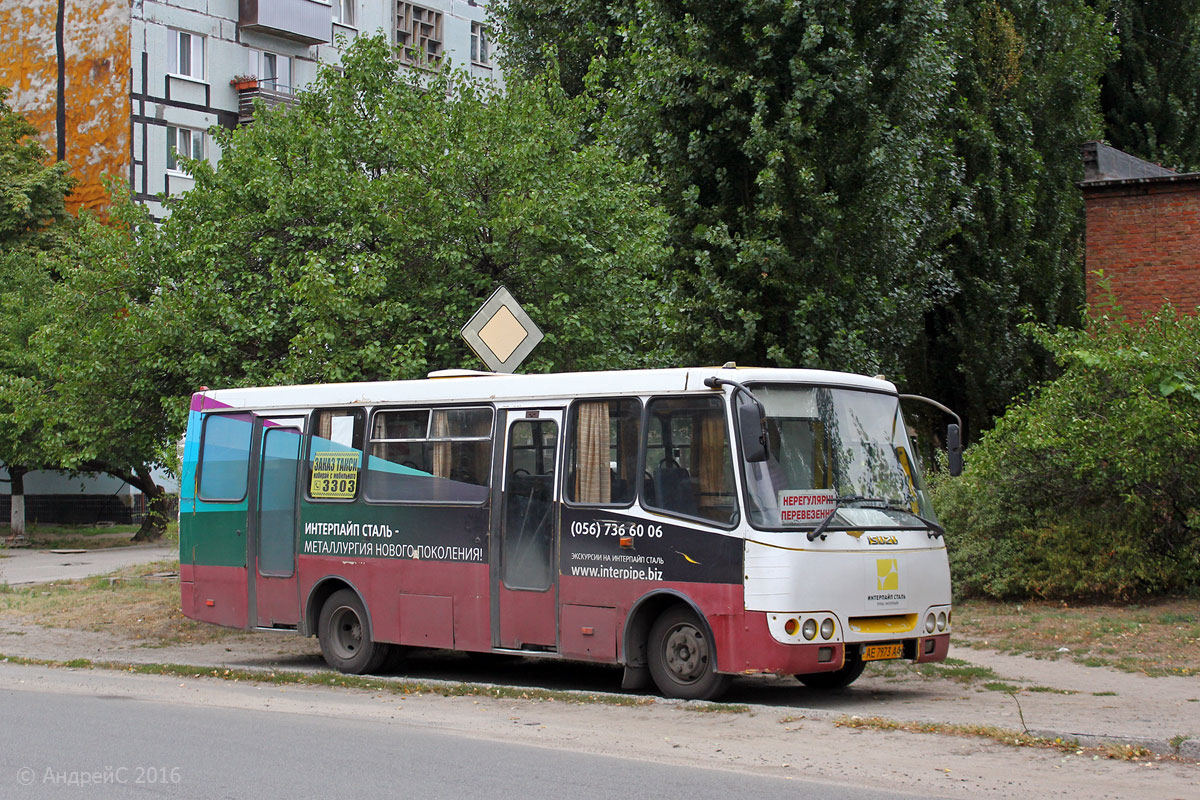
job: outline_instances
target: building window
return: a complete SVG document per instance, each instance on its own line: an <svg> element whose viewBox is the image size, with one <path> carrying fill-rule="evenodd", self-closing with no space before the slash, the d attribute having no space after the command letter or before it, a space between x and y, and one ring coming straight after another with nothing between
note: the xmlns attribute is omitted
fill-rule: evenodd
<svg viewBox="0 0 1200 800"><path fill-rule="evenodd" d="M356 0L331 0L333 12L333 22L350 27L355 26L356 22L355 8Z"/></svg>
<svg viewBox="0 0 1200 800"><path fill-rule="evenodd" d="M487 29L481 22L471 22L471 62L490 67L490 42Z"/></svg>
<svg viewBox="0 0 1200 800"><path fill-rule="evenodd" d="M269 90L290 93L292 89L291 76L291 58L280 54L254 49L249 49L248 66L249 74L258 78L261 87Z"/></svg>
<svg viewBox="0 0 1200 800"><path fill-rule="evenodd" d="M168 66L171 73L200 80L204 79L204 37L200 35L178 30L170 30L168 42Z"/></svg>
<svg viewBox="0 0 1200 800"><path fill-rule="evenodd" d="M398 2L397 7L396 34L396 43L402 61L418 65L434 65L440 62L443 52L442 13L406 2Z"/></svg>
<svg viewBox="0 0 1200 800"><path fill-rule="evenodd" d="M203 146L203 131L199 130L167 126L167 169L173 171L181 171L177 158L183 158L200 159L204 157Z"/></svg>

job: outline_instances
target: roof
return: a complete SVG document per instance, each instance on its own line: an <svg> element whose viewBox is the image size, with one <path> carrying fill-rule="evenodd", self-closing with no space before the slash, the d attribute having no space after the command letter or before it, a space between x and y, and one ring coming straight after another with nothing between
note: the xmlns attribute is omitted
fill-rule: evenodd
<svg viewBox="0 0 1200 800"><path fill-rule="evenodd" d="M820 370L756 368L698 367L674 369L507 375L487 374L436 377L420 380L244 388L202 391L193 396L192 409L232 408L279 409L407 403L491 402L496 401L531 402L587 396L606 396L668 393L704 389L703 380L713 375L743 382L772 381L864 389L896 394L896 387L886 380L847 373Z"/></svg>
<svg viewBox="0 0 1200 800"><path fill-rule="evenodd" d="M1199 182L1200 173L1179 173L1151 162L1141 159L1098 141L1090 141L1082 146L1085 179L1078 184L1083 190Z"/></svg>

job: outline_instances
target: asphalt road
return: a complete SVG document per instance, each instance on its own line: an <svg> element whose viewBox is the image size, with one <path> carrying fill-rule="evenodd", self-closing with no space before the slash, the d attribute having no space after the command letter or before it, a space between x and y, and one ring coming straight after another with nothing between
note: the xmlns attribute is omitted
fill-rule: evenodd
<svg viewBox="0 0 1200 800"><path fill-rule="evenodd" d="M685 797L689 800L792 797L875 799L913 795L861 790L800 779L784 779L507 743L445 733L395 717L390 719L355 711L363 699L349 696L339 712L338 692L325 692L319 712L275 711L228 707L230 686L189 685L187 701L172 702L161 692L144 692L145 676L109 675L102 694L84 693L74 672L42 671L28 686L0 688L6 742L0 750L0 798L107 797L233 798L359 797L436 798L520 797L529 799ZM222 694L220 703L209 708L197 704L196 690Z"/></svg>

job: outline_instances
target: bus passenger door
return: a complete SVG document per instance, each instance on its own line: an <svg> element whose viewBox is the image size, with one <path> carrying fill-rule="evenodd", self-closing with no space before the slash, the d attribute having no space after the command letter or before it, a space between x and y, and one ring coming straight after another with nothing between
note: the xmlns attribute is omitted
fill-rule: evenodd
<svg viewBox="0 0 1200 800"><path fill-rule="evenodd" d="M256 611L250 627L293 627L299 623L299 594L295 571L297 532L297 492L304 418L260 418L256 427L258 462L256 489L248 511L248 547L247 562L250 566L250 608Z"/></svg>
<svg viewBox="0 0 1200 800"><path fill-rule="evenodd" d="M557 644L555 551L559 509L557 472L562 419L562 409L512 409L508 411L502 472L498 481L493 506L499 513L494 516L492 567L492 629L494 646L509 649L555 650Z"/></svg>

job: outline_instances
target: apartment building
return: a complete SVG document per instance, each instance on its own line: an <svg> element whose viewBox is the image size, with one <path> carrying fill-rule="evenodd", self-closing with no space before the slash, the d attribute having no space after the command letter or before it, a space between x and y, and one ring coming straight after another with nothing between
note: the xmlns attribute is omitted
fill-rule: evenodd
<svg viewBox="0 0 1200 800"><path fill-rule="evenodd" d="M0 84L13 88L9 103L39 127L50 151L73 165L80 181L71 205L95 208L104 204L102 174L126 179L135 198L146 204L157 218L167 213L159 198L187 191L193 183L182 169L179 155L218 162L221 154L209 130L213 126L233 127L251 122L256 97L269 105L291 102L295 93L314 79L319 64L338 64L344 46L358 36L383 32L396 44L399 61L417 68L449 61L479 76L502 82L490 40L485 0L150 0L5 0L0 6Z"/></svg>

